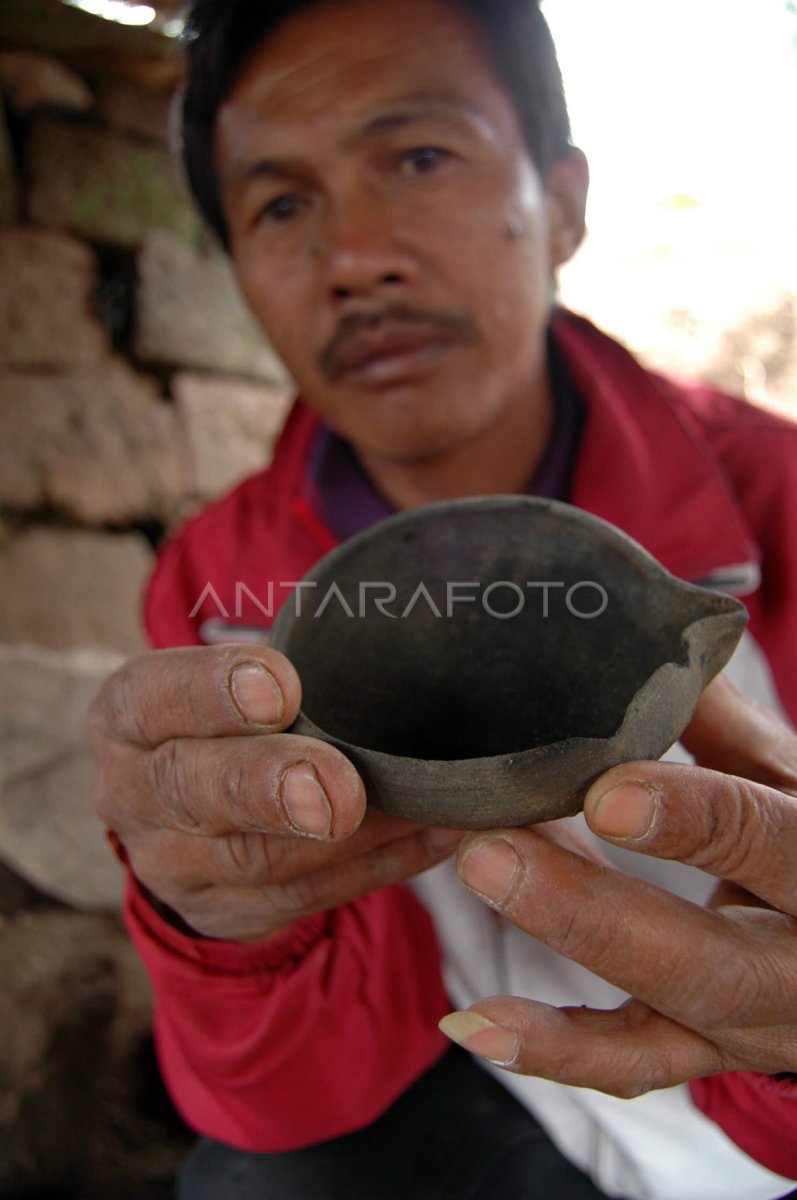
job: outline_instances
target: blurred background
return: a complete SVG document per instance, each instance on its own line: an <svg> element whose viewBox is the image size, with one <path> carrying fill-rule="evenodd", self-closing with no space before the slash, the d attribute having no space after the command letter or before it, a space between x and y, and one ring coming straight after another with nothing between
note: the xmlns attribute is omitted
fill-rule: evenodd
<svg viewBox="0 0 797 1200"><path fill-rule="evenodd" d="M562 272L562 301L592 317L654 365L675 374L708 380L758 403L797 414L797 160L793 130L797 109L797 4L790 0L670 0L664 6L625 0L544 0L543 7L557 42L570 105L575 141L586 151L592 167L588 241L576 260Z"/></svg>
<svg viewBox="0 0 797 1200"><path fill-rule="evenodd" d="M240 303L225 258L207 240L186 196L169 149L170 103L182 76L178 3L133 4L120 0L0 0L0 899L0 1199L151 1200L171 1197L174 1168L190 1139L159 1086L151 1046L149 989L118 921L122 877L90 809L91 770L83 728L88 700L106 674L143 647L138 598L160 542L181 519L267 462L289 404L290 383ZM794 0L670 0L663 6L624 0L542 0L561 52L576 140L591 159L593 180L588 243L560 280L563 303L584 312L661 370L706 380L797 417L797 5Z"/></svg>

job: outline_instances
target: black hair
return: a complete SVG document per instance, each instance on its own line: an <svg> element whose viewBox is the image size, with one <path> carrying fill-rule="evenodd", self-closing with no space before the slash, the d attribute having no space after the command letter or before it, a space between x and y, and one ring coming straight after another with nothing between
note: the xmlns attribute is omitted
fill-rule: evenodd
<svg viewBox="0 0 797 1200"><path fill-rule="evenodd" d="M217 114L252 52L289 17L320 2L309 0L193 0L185 31L188 70L182 108L182 151L189 184L205 220L226 246L228 241L214 164L214 133ZM484 34L486 50L499 77L516 106L529 152L544 181L555 161L564 156L570 146L570 125L563 85L553 40L537 0L452 0L473 18Z"/></svg>

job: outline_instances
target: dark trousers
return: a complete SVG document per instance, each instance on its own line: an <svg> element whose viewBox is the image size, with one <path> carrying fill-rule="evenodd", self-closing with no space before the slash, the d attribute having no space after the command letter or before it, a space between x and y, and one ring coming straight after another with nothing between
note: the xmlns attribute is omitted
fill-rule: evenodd
<svg viewBox="0 0 797 1200"><path fill-rule="evenodd" d="M199 1142L183 1167L178 1184L177 1200L600 1200L605 1195L561 1155L542 1129L512 1095L460 1049L454 1047L374 1124L353 1134L299 1151L268 1155L239 1152L209 1140ZM314 1099L308 1094L308 1108Z"/></svg>

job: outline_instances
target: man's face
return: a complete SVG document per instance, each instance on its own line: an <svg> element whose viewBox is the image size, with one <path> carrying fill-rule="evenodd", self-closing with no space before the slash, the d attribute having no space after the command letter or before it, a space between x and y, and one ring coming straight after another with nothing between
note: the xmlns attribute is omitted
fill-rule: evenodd
<svg viewBox="0 0 797 1200"><path fill-rule="evenodd" d="M254 53L218 115L215 158L236 271L250 305L305 397L330 425L365 454L408 463L443 454L482 434L520 403L529 404L539 394L552 267L567 254L555 251L554 229L563 213L552 192L546 194L527 150L512 101L496 78L468 18L449 0L339 0L314 6L292 18Z"/></svg>

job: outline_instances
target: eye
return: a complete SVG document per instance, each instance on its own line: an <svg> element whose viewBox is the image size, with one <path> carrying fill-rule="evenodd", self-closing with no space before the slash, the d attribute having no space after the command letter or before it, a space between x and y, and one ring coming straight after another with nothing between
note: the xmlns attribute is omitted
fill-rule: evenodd
<svg viewBox="0 0 797 1200"><path fill-rule="evenodd" d="M439 148L431 146L426 146L413 149L402 154L400 161L401 172L405 175L411 177L429 173L434 170L449 156L448 152Z"/></svg>
<svg viewBox="0 0 797 1200"><path fill-rule="evenodd" d="M289 194L284 194L275 198L263 207L259 214L259 219L279 223L288 221L298 213L304 206L301 197Z"/></svg>

